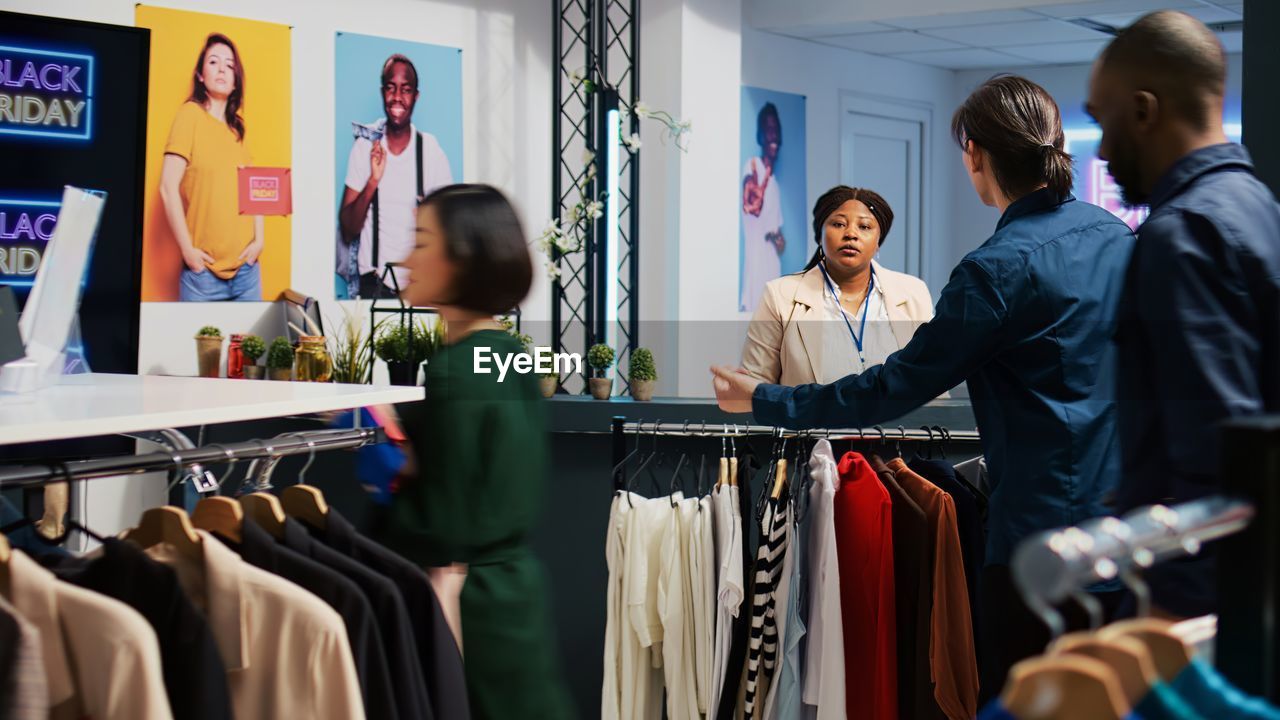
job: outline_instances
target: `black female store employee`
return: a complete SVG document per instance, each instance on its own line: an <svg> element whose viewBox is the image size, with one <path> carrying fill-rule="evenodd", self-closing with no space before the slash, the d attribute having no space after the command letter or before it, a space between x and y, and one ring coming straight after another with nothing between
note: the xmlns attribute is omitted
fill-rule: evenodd
<svg viewBox="0 0 1280 720"><path fill-rule="evenodd" d="M986 562L980 586L981 625L995 634L987 642L993 664L982 673L998 689L1008 662L1026 650L1005 648L1019 641L1008 622L1015 593L1008 579L1009 556L1020 539L1045 528L1070 525L1104 513L1103 497L1115 483L1118 471L1113 339L1119 294L1134 241L1129 228L1106 211L1071 198L1071 157L1066 153L1058 108L1046 90L1019 76L998 76L981 85L954 114L952 128L973 186L984 203L1003 211L994 234L956 267L937 304L933 320L921 326L907 346L880 365L830 384L789 387L764 383L730 367L713 367L715 391L722 410L753 413L759 423L796 428L868 426L896 419L967 379L993 488L990 498Z"/></svg>

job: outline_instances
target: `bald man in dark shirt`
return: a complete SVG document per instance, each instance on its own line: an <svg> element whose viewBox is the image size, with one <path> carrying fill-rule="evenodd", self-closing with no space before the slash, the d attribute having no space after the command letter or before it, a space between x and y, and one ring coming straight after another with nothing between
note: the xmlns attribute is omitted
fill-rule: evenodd
<svg viewBox="0 0 1280 720"><path fill-rule="evenodd" d="M1122 300L1118 328L1120 434L1123 472L1116 491L1120 512L1148 504L1183 502L1218 492L1220 453L1216 426L1225 419L1280 411L1280 209L1268 188L1255 176L1249 154L1242 146L1229 143L1221 127L1226 78L1226 56L1218 39L1201 21L1180 12L1162 11L1145 16L1119 34L1094 64L1086 109L1103 129L1099 152L1130 204L1150 204L1151 214L1139 230ZM1178 617L1216 611L1214 553L1210 550L1195 558L1158 565L1147 574L1156 607Z"/></svg>

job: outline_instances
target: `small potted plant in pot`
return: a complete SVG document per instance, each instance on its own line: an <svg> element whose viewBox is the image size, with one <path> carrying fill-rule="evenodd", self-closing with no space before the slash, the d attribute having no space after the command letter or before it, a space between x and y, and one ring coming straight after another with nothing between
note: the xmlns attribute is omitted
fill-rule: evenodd
<svg viewBox="0 0 1280 720"><path fill-rule="evenodd" d="M195 337L197 348L198 376L204 378L218 378L220 373L223 337L221 332L217 327L207 326L201 328Z"/></svg>
<svg viewBox="0 0 1280 720"><path fill-rule="evenodd" d="M592 372L588 382L591 395L598 400L608 400L611 395L613 382L612 378L606 377L606 373L615 361L615 351L605 344L596 344L589 349L587 360Z"/></svg>
<svg viewBox="0 0 1280 720"><path fill-rule="evenodd" d="M292 346L285 337L276 337L269 347L267 358L267 364L270 380L288 381L292 379L292 372L294 357L294 351Z"/></svg>
<svg viewBox="0 0 1280 720"><path fill-rule="evenodd" d="M390 381L394 385L408 386L416 384L417 366L412 361L408 326L398 323L393 323L377 335L374 346L377 357L387 363Z"/></svg>
<svg viewBox="0 0 1280 720"><path fill-rule="evenodd" d="M653 396L654 388L657 377L653 354L646 348L637 348L631 355L629 362L629 371L628 375L631 396L637 401L650 401Z"/></svg>
<svg viewBox="0 0 1280 720"><path fill-rule="evenodd" d="M246 361L243 369L245 379L260 380L265 376L265 368L257 363L258 359L266 352L266 346L263 340L258 336L250 334L244 336L241 342L241 351Z"/></svg>
<svg viewBox="0 0 1280 720"><path fill-rule="evenodd" d="M553 398L559 385L559 377L558 373L553 372L545 374L539 376L539 386L541 394L544 398Z"/></svg>

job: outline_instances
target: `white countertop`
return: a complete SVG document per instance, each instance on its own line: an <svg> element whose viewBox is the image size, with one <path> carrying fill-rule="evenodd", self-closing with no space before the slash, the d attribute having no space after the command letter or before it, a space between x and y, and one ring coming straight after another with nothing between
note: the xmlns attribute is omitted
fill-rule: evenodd
<svg viewBox="0 0 1280 720"><path fill-rule="evenodd" d="M26 394L0 393L0 444L47 441L269 418L341 410L371 405L411 402L424 398L424 388L252 380L100 374L66 375L57 386Z"/></svg>

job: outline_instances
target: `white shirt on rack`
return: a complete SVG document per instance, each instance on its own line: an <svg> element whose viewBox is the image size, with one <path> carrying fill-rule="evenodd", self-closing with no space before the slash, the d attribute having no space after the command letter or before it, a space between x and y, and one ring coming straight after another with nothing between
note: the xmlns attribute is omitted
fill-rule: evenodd
<svg viewBox="0 0 1280 720"><path fill-rule="evenodd" d="M663 708L662 699L663 682L662 663L664 638L658 603L658 586L662 541L672 514L669 496L650 499L633 499L634 507L628 510L623 551L624 561L622 589L626 620L623 632L621 660L621 717L625 720L660 720Z"/></svg>
<svg viewBox="0 0 1280 720"><path fill-rule="evenodd" d="M606 597L606 624L603 665L604 673L602 689L601 710L601 720L619 720L622 716L622 702L623 632L627 629L623 601L622 586L623 568L626 557L624 553L626 526L632 504L645 502L645 498L632 493L616 493L611 508L606 536L605 554L608 577Z"/></svg>
<svg viewBox="0 0 1280 720"><path fill-rule="evenodd" d="M725 485L713 491L713 522L716 550L716 618L713 656L711 704L712 712L719 707L721 693L728 671L728 659L732 643L732 627L734 619L738 616L745 595L743 571L742 538L742 520L739 510L738 487Z"/></svg>
<svg viewBox="0 0 1280 720"><path fill-rule="evenodd" d="M708 713L711 691L715 621L716 594L715 581L716 571L711 496L699 498L690 536L690 551L689 556L693 614L692 628L694 640L695 671L698 712L704 715Z"/></svg>
<svg viewBox="0 0 1280 720"><path fill-rule="evenodd" d="M802 696L807 717L819 720L846 720L843 626L840 598L840 583L834 522L834 498L840 482L837 464L829 441L821 439L816 444L810 458L810 471L813 482L810 488L810 528L808 561L809 593L809 640L805 662L806 671Z"/></svg>
<svg viewBox="0 0 1280 720"><path fill-rule="evenodd" d="M698 713L694 628L693 589L688 570L692 556L690 538L698 508L698 498L676 500L676 507L671 509L667 526L662 540L661 565L658 586L658 610L663 629L662 667L666 690L666 707L668 720L698 720Z"/></svg>

